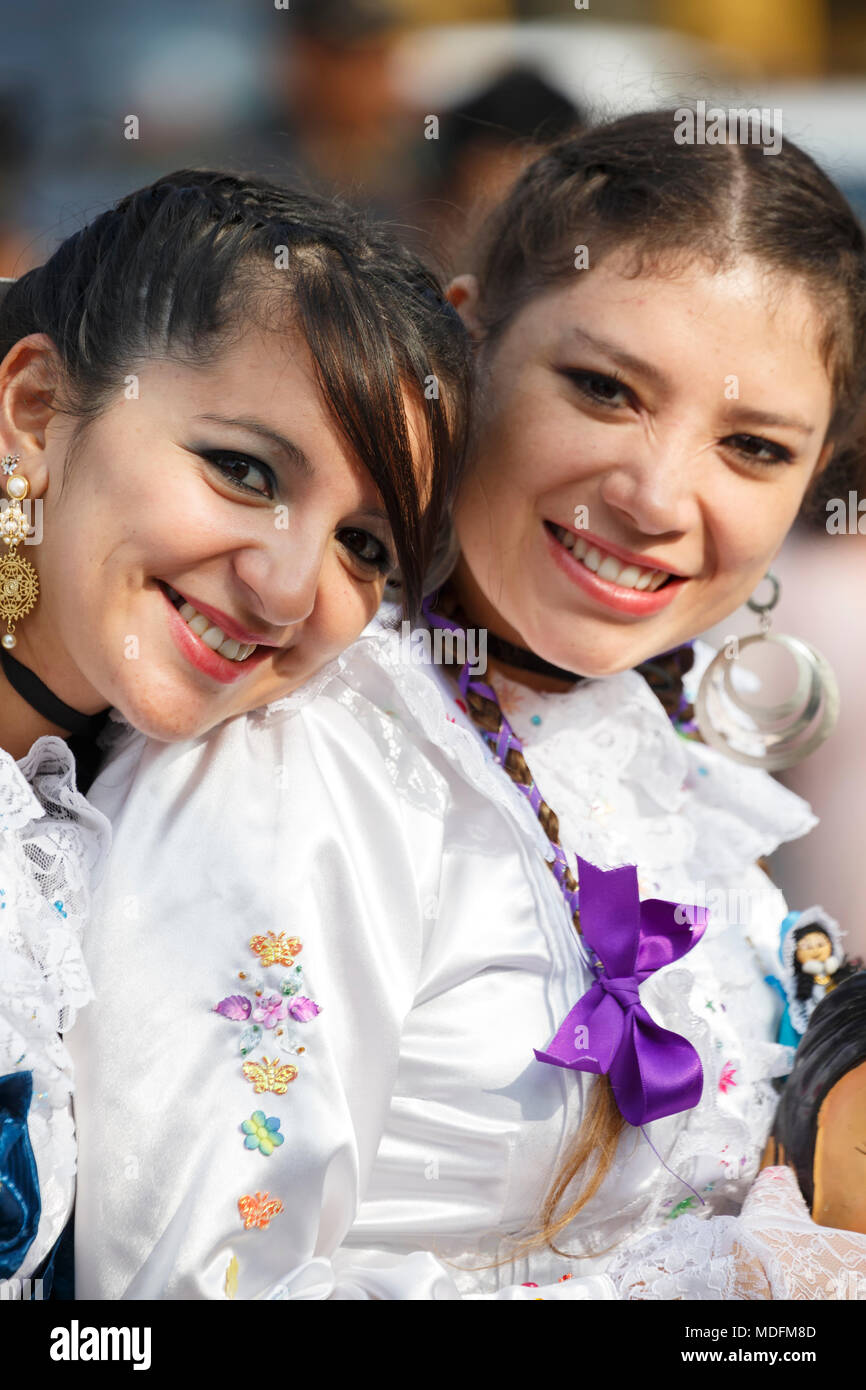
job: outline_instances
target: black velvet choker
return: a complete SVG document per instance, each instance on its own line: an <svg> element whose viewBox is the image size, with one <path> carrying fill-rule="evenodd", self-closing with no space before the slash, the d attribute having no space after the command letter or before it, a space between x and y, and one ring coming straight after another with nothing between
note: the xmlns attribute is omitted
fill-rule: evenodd
<svg viewBox="0 0 866 1390"><path fill-rule="evenodd" d="M86 738L95 738L103 728L108 714L107 709L95 715L84 715L62 702L31 670L20 663L0 646L0 659L5 677L16 693L38 713L50 722L73 735Z"/></svg>
<svg viewBox="0 0 866 1390"><path fill-rule="evenodd" d="M487 630L487 650L493 658L513 668L524 670L573 684L586 678L548 662L531 651L511 643Z"/></svg>

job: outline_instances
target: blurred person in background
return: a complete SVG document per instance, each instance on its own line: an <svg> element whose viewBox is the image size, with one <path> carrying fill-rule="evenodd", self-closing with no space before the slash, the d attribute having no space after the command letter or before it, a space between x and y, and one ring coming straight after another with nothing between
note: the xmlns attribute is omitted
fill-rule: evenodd
<svg viewBox="0 0 866 1390"><path fill-rule="evenodd" d="M398 12L387 0L293 0L289 23L275 31L277 38L271 99L254 134L237 142L238 154L248 163L275 177L304 178L317 188L351 195L381 215L395 215L415 183L413 148L421 118L406 110L396 91L391 74L392 51L403 26Z"/></svg>
<svg viewBox="0 0 866 1390"><path fill-rule="evenodd" d="M434 248L446 265L468 243L492 207L505 196L511 184L548 141L584 125L582 113L568 99L529 67L514 67L504 72L470 99L443 115L438 140L429 142L434 168L430 178L430 203L425 205Z"/></svg>

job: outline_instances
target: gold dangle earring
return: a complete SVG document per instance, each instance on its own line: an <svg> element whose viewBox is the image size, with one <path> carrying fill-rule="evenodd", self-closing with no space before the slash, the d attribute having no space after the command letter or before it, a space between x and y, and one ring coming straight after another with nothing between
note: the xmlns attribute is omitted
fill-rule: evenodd
<svg viewBox="0 0 866 1390"><path fill-rule="evenodd" d="M705 671L695 702L695 718L703 740L740 763L774 772L798 764L824 742L837 722L839 707L839 688L830 664L809 642L787 634L770 633L770 613L779 600L781 585L770 571L763 577L771 586L771 594L765 603L749 598L746 605L759 616L759 633L726 642ZM767 703L760 677L749 668L734 669L742 653L749 647L763 655L774 647L781 647L794 659L795 687L792 693L778 703Z"/></svg>
<svg viewBox="0 0 866 1390"><path fill-rule="evenodd" d="M0 538L8 551L0 557L0 617L7 622L7 630L0 639L3 649L9 651L17 645L14 629L18 621L33 609L38 597L39 589L37 571L18 551L17 547L27 539L31 530L21 504L29 494L29 483L26 478L13 476L20 460L18 454L6 456L0 460L0 467L7 477L6 490L10 501L0 516Z"/></svg>

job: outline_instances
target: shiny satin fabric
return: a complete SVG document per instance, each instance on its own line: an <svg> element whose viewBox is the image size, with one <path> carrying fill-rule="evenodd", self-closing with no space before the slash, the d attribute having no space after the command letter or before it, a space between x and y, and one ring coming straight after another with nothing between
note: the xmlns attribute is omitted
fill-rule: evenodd
<svg viewBox="0 0 866 1390"><path fill-rule="evenodd" d="M41 1205L36 1165L27 1127L27 1116L32 1095L32 1073L18 1072L0 1076L0 1279L8 1279L20 1268L37 1232L41 1213Z"/></svg>
<svg viewBox="0 0 866 1390"><path fill-rule="evenodd" d="M544 857L540 828L430 674L398 671L399 657L365 637L315 699L231 722L200 741L163 747L133 735L119 750L90 793L113 822L114 848L84 949L97 997L69 1037L78 1075L79 1178L76 1217L76 1294L99 1299L609 1298L617 1295L605 1272L609 1243L654 1228L688 1192L635 1130L625 1133L614 1170L571 1234L583 1258L577 1263L543 1252L488 1268L530 1224L582 1116L591 1077L539 1064L535 1057L593 977ZM751 946L722 922L680 963L667 967L642 988L652 1017L680 1032L699 997L728 998L728 1017L702 1015L696 1041L711 1088L697 1110L648 1125L655 1149L705 1194L707 1210L728 1209L745 1193L769 1124L754 1096L768 1090L776 1007ZM248 942L271 932L301 939L305 992L322 1010L301 1026L305 1050L285 1094L255 1095L237 1046L241 1026L213 1011L257 972ZM719 1076L739 1027L771 1052L741 1063L740 1094L720 1099ZM259 1109L279 1119L284 1143L268 1155L246 1148L240 1125ZM237 1201L264 1192L284 1205L265 1227L244 1228ZM753 935L775 936L775 904ZM269 966L263 988L272 990L281 972ZM749 880L750 866L739 864L735 881ZM611 685L613 703L632 685Z"/></svg>

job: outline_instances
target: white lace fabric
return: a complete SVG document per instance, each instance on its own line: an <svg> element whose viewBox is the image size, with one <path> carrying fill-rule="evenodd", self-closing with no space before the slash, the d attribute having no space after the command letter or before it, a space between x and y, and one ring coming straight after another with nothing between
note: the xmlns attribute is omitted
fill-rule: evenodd
<svg viewBox="0 0 866 1390"><path fill-rule="evenodd" d="M57 737L41 737L19 763L0 749L0 1075L31 1070L34 1090L27 1123L38 1172L42 1212L37 1234L18 1273L26 1278L42 1261L63 1229L72 1206L76 1163L71 1097L73 1087L72 1064L61 1036L72 1027L77 1011L93 997L80 945L89 909L91 883L105 856L110 832L107 821L75 788L75 762L66 744Z"/></svg>
<svg viewBox="0 0 866 1390"><path fill-rule="evenodd" d="M620 1252L607 1271L622 1298L634 1300L866 1300L866 1235L823 1227L813 1222L792 1170L786 1167L765 1168L754 1182L739 1216L703 1221L688 1216Z"/></svg>

